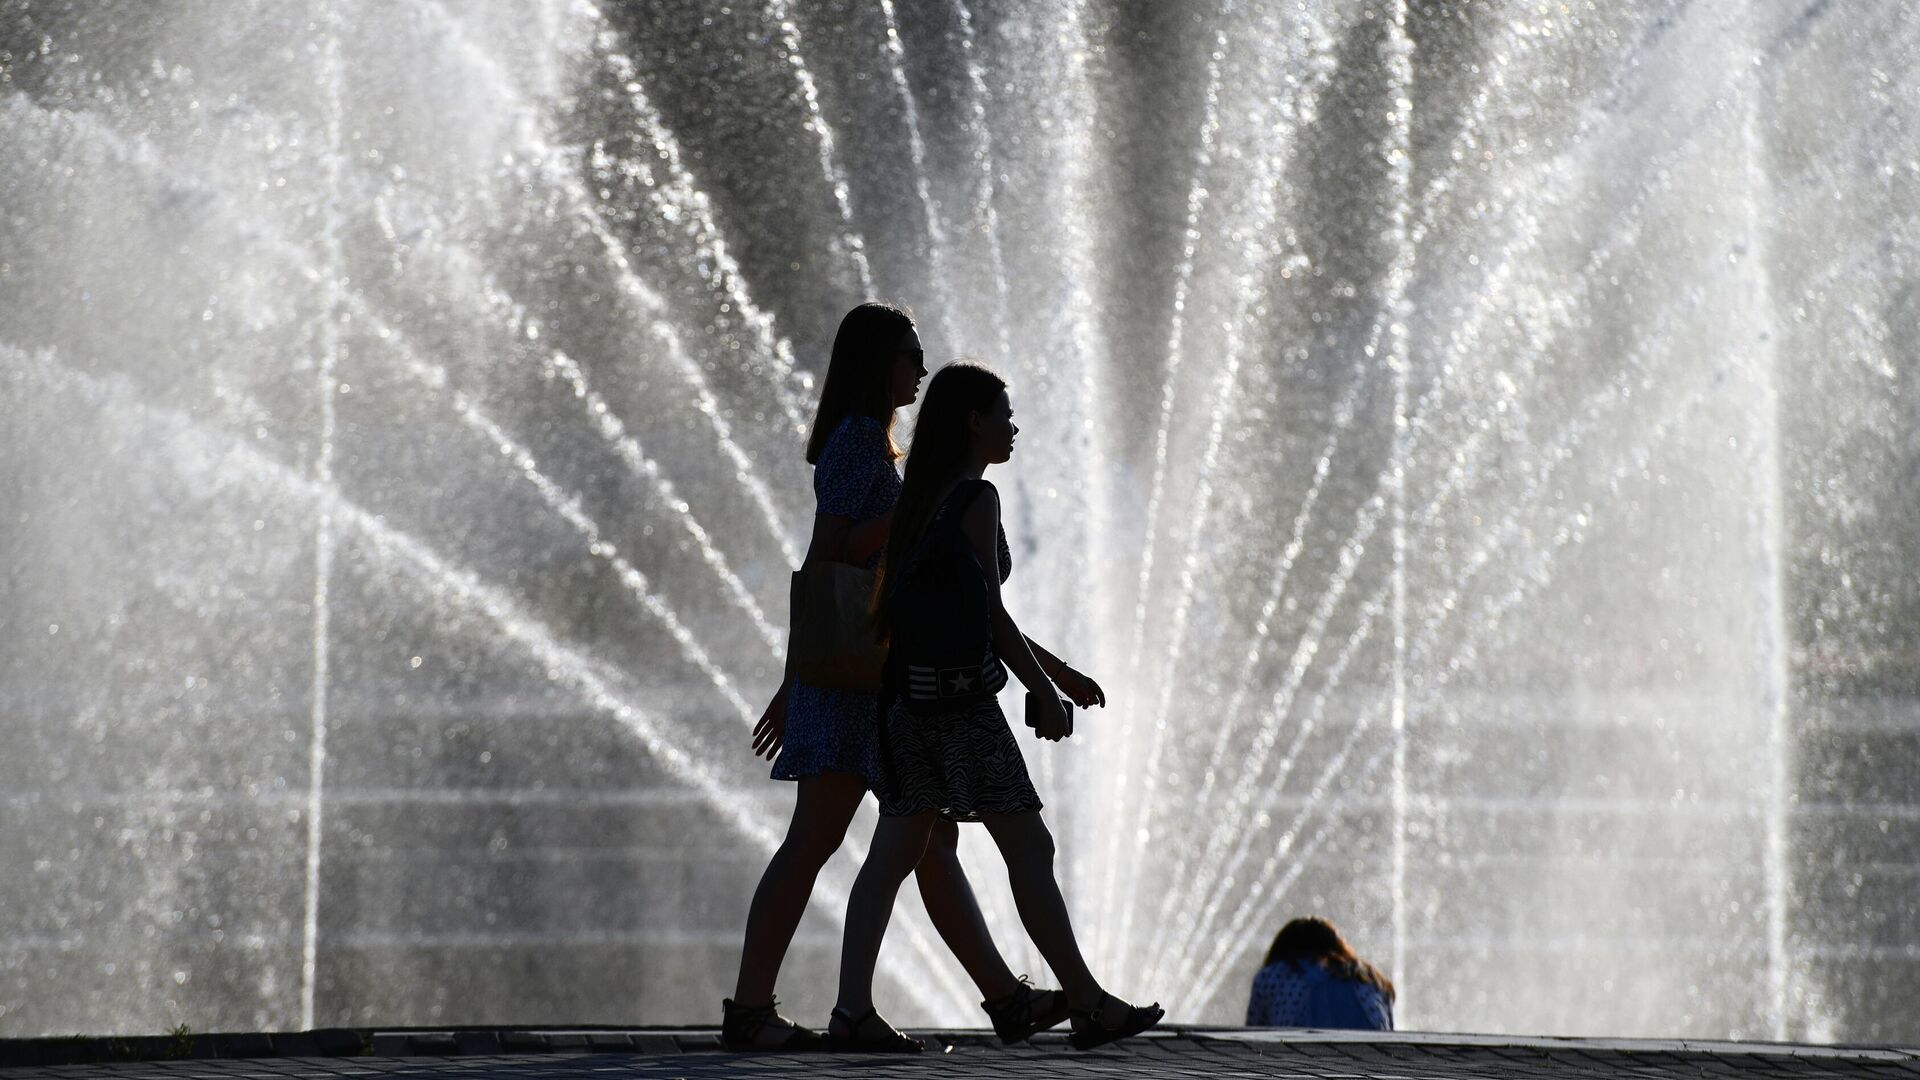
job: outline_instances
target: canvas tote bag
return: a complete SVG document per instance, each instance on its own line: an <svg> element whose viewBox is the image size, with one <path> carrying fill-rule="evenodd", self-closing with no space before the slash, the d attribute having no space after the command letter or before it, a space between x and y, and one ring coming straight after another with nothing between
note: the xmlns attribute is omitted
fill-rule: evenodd
<svg viewBox="0 0 1920 1080"><path fill-rule="evenodd" d="M790 592L790 634L787 655L787 676L799 682L824 689L877 691L880 687L888 648L874 640L869 611L876 572L852 564L821 559L792 573Z"/></svg>

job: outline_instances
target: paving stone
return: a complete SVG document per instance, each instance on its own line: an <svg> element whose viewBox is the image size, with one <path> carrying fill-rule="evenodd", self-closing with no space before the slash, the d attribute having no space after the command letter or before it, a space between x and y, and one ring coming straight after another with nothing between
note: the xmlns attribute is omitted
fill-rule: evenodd
<svg viewBox="0 0 1920 1080"><path fill-rule="evenodd" d="M408 1053L415 1055L438 1056L451 1056L458 1053L459 1048L453 1032L413 1032L408 1039Z"/></svg>
<svg viewBox="0 0 1920 1080"><path fill-rule="evenodd" d="M366 1034L352 1029L329 1028L315 1030L310 1033L320 1046L320 1053L325 1056L358 1056L371 1052L370 1040Z"/></svg>
<svg viewBox="0 0 1920 1080"><path fill-rule="evenodd" d="M273 1056L276 1052L272 1039L266 1033L239 1033L220 1037L220 1056L232 1058L252 1058Z"/></svg>
<svg viewBox="0 0 1920 1080"><path fill-rule="evenodd" d="M375 1055L383 1057L407 1056L410 1052L411 1046L410 1036L406 1033L379 1032L372 1035L370 1041L371 1052Z"/></svg>
<svg viewBox="0 0 1920 1080"><path fill-rule="evenodd" d="M277 1033L270 1036L274 1056L283 1057L316 1057L322 1055L321 1042L311 1033L305 1032L297 1033Z"/></svg>
<svg viewBox="0 0 1920 1080"><path fill-rule="evenodd" d="M504 1049L500 1033L492 1030L462 1030L454 1033L453 1039L458 1053L464 1056L471 1055L500 1055Z"/></svg>

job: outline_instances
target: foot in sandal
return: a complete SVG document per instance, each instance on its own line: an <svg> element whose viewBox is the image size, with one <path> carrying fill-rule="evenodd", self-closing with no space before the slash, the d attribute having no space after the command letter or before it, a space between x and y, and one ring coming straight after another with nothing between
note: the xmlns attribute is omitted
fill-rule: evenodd
<svg viewBox="0 0 1920 1080"><path fill-rule="evenodd" d="M897 1030L871 1007L857 1017L844 1008L835 1007L832 1011L825 1041L827 1050L839 1052L916 1054L924 1051L925 1047L921 1041L908 1036Z"/></svg>
<svg viewBox="0 0 1920 1080"><path fill-rule="evenodd" d="M819 1034L796 1023L779 1012L777 998L761 1006L744 1006L726 998L723 1002L722 1045L730 1051L778 1050L785 1051L820 1049L822 1040Z"/></svg>
<svg viewBox="0 0 1920 1080"><path fill-rule="evenodd" d="M1021 976L1021 986L1000 998L981 1002L981 1006L989 1017L997 1035L1004 1044L1011 1045L1023 1041L1068 1019L1070 1012L1064 991L1039 989L1030 985L1026 976Z"/></svg>
<svg viewBox="0 0 1920 1080"><path fill-rule="evenodd" d="M1087 1050L1138 1034L1158 1024L1165 1014L1159 1003L1143 1006L1133 1006L1110 994L1103 994L1098 1005L1092 1010L1073 1009L1071 1015L1073 1029L1067 1040L1076 1049Z"/></svg>

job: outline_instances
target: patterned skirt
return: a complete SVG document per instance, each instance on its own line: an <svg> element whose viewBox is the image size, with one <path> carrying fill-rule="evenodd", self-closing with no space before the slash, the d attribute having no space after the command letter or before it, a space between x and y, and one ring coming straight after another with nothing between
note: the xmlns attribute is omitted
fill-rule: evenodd
<svg viewBox="0 0 1920 1080"><path fill-rule="evenodd" d="M832 771L859 775L869 789L876 789L882 777L875 735L875 723L879 694L872 691L847 691L819 688L796 682L790 691L783 746L770 772L775 780L798 780Z"/></svg>
<svg viewBox="0 0 1920 1080"><path fill-rule="evenodd" d="M980 815L1039 811L1043 806L1030 780L1023 757L997 701L990 698L964 711L934 715L916 714L897 702L890 708L880 740L887 769L887 781L880 789L880 813L890 816L905 816L931 810L952 821L979 821Z"/></svg>

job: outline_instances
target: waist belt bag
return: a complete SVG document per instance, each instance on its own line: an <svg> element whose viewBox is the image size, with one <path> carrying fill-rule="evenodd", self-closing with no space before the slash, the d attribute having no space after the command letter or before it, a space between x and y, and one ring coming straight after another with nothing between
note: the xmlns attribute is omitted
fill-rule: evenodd
<svg viewBox="0 0 1920 1080"><path fill-rule="evenodd" d="M878 690L888 650L874 638L869 611L874 585L874 571L851 564L821 560L792 574L790 590L791 625L787 654L787 674L796 681L820 688L843 690Z"/></svg>

